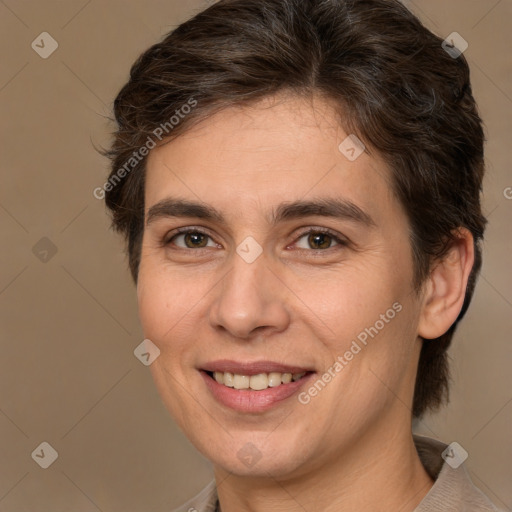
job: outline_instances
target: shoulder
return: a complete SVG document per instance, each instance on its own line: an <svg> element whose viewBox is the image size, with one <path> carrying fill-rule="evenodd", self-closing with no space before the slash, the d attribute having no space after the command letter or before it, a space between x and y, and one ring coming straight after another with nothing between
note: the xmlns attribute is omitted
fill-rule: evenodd
<svg viewBox="0 0 512 512"><path fill-rule="evenodd" d="M458 445L447 445L431 438L414 435L414 441L420 458L426 470L435 481L433 486L414 512L435 512L456 510L463 512L499 512L498 508L473 483L464 465L465 453L458 453Z"/></svg>
<svg viewBox="0 0 512 512"><path fill-rule="evenodd" d="M173 510L172 512L215 512L217 497L216 486L215 481L212 481L196 496L178 508Z"/></svg>
<svg viewBox="0 0 512 512"><path fill-rule="evenodd" d="M434 484L428 493L414 512L439 512L456 510L460 512L501 512L473 483L458 453L452 453L449 446L437 440L422 436L414 435L414 442L422 463L426 470L434 481ZM215 512L217 500L216 484L213 480L196 496L180 507L171 512Z"/></svg>

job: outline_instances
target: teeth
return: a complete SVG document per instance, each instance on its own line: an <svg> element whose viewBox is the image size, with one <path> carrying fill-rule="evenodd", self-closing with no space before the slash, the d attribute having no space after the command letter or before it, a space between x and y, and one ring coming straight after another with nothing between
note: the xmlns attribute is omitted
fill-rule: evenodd
<svg viewBox="0 0 512 512"><path fill-rule="evenodd" d="M228 372L217 372L213 372L213 376L217 383L240 390L248 389L257 390L263 390L272 387L276 387L282 384L286 384L291 382L300 380L307 372L297 373L299 374L273 372L269 373L261 373L256 375L248 376L241 375Z"/></svg>
<svg viewBox="0 0 512 512"><path fill-rule="evenodd" d="M234 387L234 376L232 373L226 372L224 373L223 384L226 385L228 387ZM221 375L223 374L220 372L216 372Z"/></svg>
<svg viewBox="0 0 512 512"><path fill-rule="evenodd" d="M273 372L271 372L268 376L268 383L269 387L276 387L280 385L281 383L281 373Z"/></svg>
<svg viewBox="0 0 512 512"><path fill-rule="evenodd" d="M250 377L249 387L253 390L261 390L265 389L269 387L268 382L268 378L267 374L258 374Z"/></svg>
<svg viewBox="0 0 512 512"><path fill-rule="evenodd" d="M288 383L292 381L292 374L290 373L285 373L281 375L281 380L283 384Z"/></svg>
<svg viewBox="0 0 512 512"><path fill-rule="evenodd" d="M250 381L250 377L236 374L234 376L234 388L239 390L244 389L248 389L249 387Z"/></svg>

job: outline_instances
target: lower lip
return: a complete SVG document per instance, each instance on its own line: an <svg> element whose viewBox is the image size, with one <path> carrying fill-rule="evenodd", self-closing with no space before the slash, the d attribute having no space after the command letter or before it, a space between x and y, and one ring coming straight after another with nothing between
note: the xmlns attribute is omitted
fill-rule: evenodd
<svg viewBox="0 0 512 512"><path fill-rule="evenodd" d="M299 380L258 391L249 389L239 390L225 386L219 383L204 371L200 371L206 385L217 401L226 406L237 411L249 413L257 413L266 411L278 404L291 397L313 377L314 373L310 373Z"/></svg>

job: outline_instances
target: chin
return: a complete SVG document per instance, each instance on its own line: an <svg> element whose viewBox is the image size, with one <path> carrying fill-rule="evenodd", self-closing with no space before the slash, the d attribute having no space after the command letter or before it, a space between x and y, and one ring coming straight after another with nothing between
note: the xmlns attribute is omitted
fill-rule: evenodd
<svg viewBox="0 0 512 512"><path fill-rule="evenodd" d="M237 458L221 456L223 457L219 460L210 459L214 465L221 468L225 471L240 477L263 478L273 477L279 479L285 479L290 478L300 473L302 464L294 458L293 460L288 457L283 457L271 461L269 457L261 456L261 458L256 457L252 460L241 461Z"/></svg>
<svg viewBox="0 0 512 512"><path fill-rule="evenodd" d="M221 440L215 442L204 440L198 443L196 438L191 440L198 450L217 467L227 472L240 476L269 478L269 476L286 479L305 471L305 461L311 459L312 444L309 439L307 444L296 440L291 441L290 436L286 433L280 436L276 436L272 440L272 433L261 432L259 436L246 432L236 436L223 435Z"/></svg>

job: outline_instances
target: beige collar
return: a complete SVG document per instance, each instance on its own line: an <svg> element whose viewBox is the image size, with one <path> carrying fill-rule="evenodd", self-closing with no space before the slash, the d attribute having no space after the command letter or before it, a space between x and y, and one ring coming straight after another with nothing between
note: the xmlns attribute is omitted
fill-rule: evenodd
<svg viewBox="0 0 512 512"><path fill-rule="evenodd" d="M474 486L463 464L454 469L441 456L447 445L428 437L413 435L414 442L421 461L426 470L435 482L433 486L414 512L440 512L444 511L491 512L500 512L479 489ZM218 512L217 506L218 502L215 481L212 481L194 498L172 512Z"/></svg>

